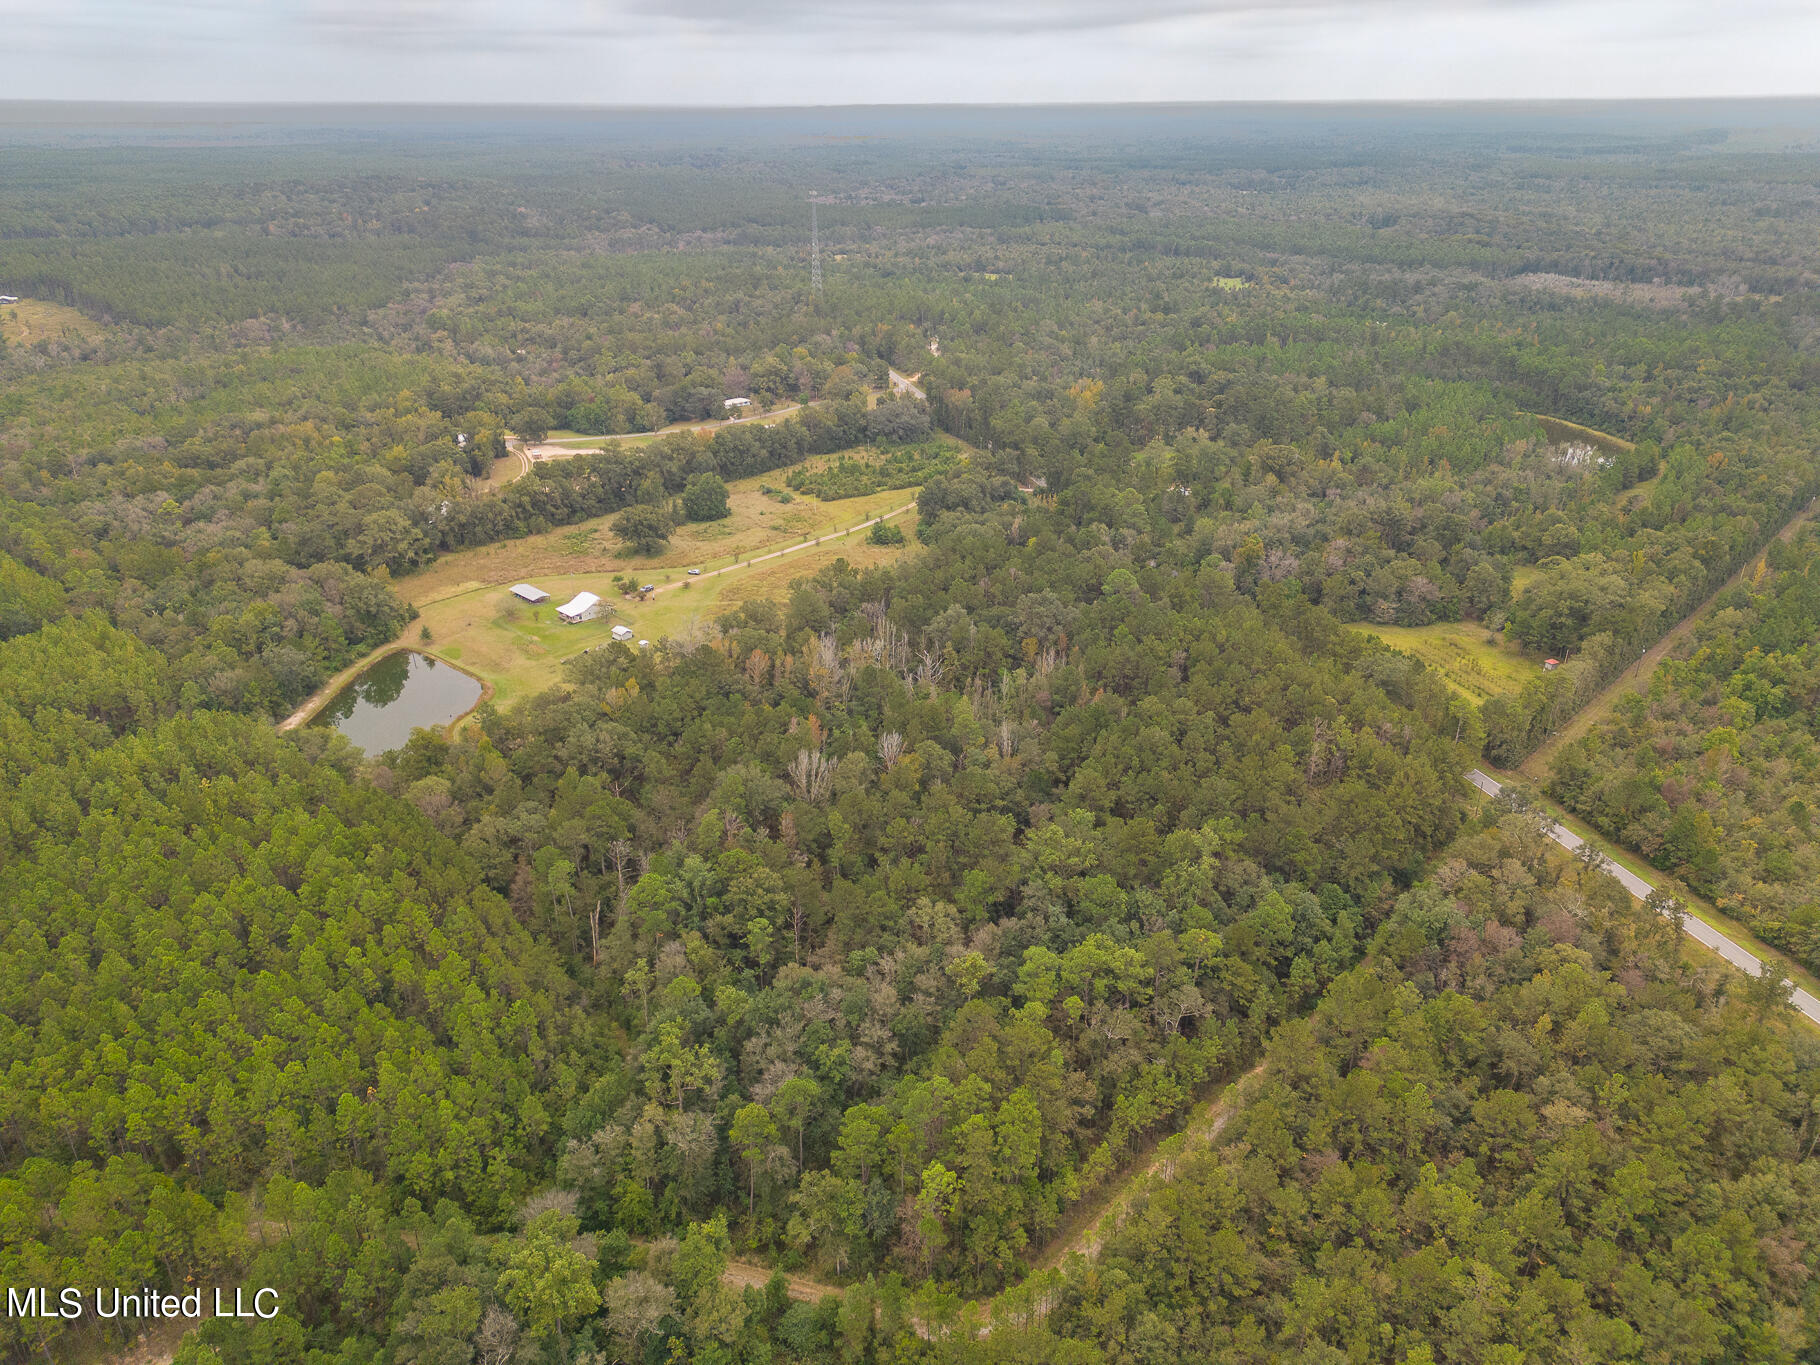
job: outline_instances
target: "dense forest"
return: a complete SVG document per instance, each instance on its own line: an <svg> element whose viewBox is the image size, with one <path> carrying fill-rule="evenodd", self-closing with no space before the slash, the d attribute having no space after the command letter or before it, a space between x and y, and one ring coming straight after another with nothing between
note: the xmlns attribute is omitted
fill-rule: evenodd
<svg viewBox="0 0 1820 1365"><path fill-rule="evenodd" d="M1310 1015L1283 1025L1270 1043L1266 1079L1219 1151L1195 1160L1133 1215L1097 1265L1057 1285L1048 1330L1098 1349L1080 1359L1599 1361L1795 1359L1810 1346L1816 1303L1806 1258L1820 1212L1814 1164L1813 1051L1764 1026L1777 998L1684 962L1673 924L1640 908L1610 879L1545 858L1539 821L1521 810L1492 810L1382 925L1365 962L1336 980Z"/></svg>
<svg viewBox="0 0 1820 1365"><path fill-rule="evenodd" d="M1813 891L1820 874L1809 824L1820 795L1820 578L1814 574L1820 543L1810 529L1792 543L1775 542L1744 583L1722 595L1682 649L1654 674L1647 694L1629 694L1613 719L1564 750L1556 759L1549 788L1573 809L1642 853L1811 968L1820 968L1820 906Z"/></svg>
<svg viewBox="0 0 1820 1365"><path fill-rule="evenodd" d="M1550 847L1521 800L1474 806L1466 768L1520 760L1741 567L1743 576L1641 695L1557 757L1550 792L1817 970L1815 538L1776 536L1820 491L1819 129L1740 107L1722 127L1663 112L1557 119L1200 115L1163 126L1132 112L955 130L870 113L856 142L793 121L529 116L444 133L374 125L357 145L306 122L146 148L135 130L1 147L0 290L70 310L55 330L0 305L0 1125L0 1277L10 1284L276 1284L275 1321L212 1324L170 1345L181 1365L961 1361L1799 1361L1816 1351L1818 1045L1774 991L1690 955L1669 920ZM916 486L915 547L891 564L834 559L648 650L608 643L548 672L543 691L369 758L329 729L273 727L345 666L417 629L405 590L443 555L690 497L763 474L772 494L835 500ZM1564 664L1484 700L1357 628L1459 624ZM1059 1256L1083 1216L1207 1101L1247 1075L1221 1137L1139 1197L1093 1255ZM734 396L781 420L662 434L491 478L501 457L554 431L626 436L718 416ZM3 1319L0 1347L17 1358L86 1359L128 1343L124 1325ZM730 1279L734 1262L832 1287L820 1304ZM806 199L819 209L827 288L809 287ZM928 401L880 396L888 367L917 375Z"/></svg>

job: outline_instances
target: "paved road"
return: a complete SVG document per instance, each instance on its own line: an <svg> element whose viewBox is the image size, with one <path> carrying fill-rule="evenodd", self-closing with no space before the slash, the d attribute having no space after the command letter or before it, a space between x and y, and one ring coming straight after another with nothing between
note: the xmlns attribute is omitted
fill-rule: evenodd
<svg viewBox="0 0 1820 1365"><path fill-rule="evenodd" d="M890 384L894 391L901 394L906 392L913 395L917 398L926 400L926 393L909 377L902 374L894 369L888 369Z"/></svg>
<svg viewBox="0 0 1820 1365"><path fill-rule="evenodd" d="M1764 967L1762 961L1692 914L1683 917L1684 932L1748 975L1760 975ZM1603 868L1639 900L1647 900L1655 888L1638 876L1607 858ZM1820 1024L1820 1000L1797 986L1793 994L1794 1007L1816 1024ZM1551 822L1547 831L1549 837L1570 852L1577 852L1585 841L1558 823ZM1503 789L1503 785L1475 768L1467 774L1467 781L1489 796L1496 797Z"/></svg>

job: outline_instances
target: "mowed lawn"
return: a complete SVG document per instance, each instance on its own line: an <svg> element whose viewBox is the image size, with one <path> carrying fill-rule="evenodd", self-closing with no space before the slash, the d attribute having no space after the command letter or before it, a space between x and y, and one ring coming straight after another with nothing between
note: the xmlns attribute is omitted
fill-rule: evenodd
<svg viewBox="0 0 1820 1365"><path fill-rule="evenodd" d="M1358 625L1354 628L1383 640L1390 647L1413 655L1438 672L1456 691L1478 703L1495 696L1515 694L1542 671L1542 661L1525 653L1513 642L1499 636L1497 643L1487 643L1488 632L1482 623L1452 622L1416 627Z"/></svg>
<svg viewBox="0 0 1820 1365"><path fill-rule="evenodd" d="M420 604L420 618L408 626L399 642L430 650L493 686L493 702L506 707L561 680L561 663L610 640L613 626L628 625L641 640L681 639L741 602L759 598L782 599L790 583L842 558L857 569L888 562L902 555L914 540L915 515L913 510L892 521L906 531L906 547L880 547L869 544L863 531L811 545L770 560L698 580L669 576L674 584L645 601L623 600L612 590L609 571L536 575L535 583L552 594L550 602L534 605L521 602L510 593L511 581L475 588ZM582 590L595 591L614 609L603 619L571 625L558 620L555 607ZM765 551L787 547L791 541L765 546ZM664 576L651 574L644 581L657 582ZM899 504L910 499L899 490ZM420 639L426 626L431 639Z"/></svg>

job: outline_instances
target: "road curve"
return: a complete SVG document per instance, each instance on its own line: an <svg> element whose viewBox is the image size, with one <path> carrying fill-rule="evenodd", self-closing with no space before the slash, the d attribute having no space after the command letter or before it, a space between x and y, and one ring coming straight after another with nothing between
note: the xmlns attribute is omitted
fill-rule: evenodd
<svg viewBox="0 0 1820 1365"><path fill-rule="evenodd" d="M1748 975L1761 975L1764 965L1761 960L1694 915L1688 914L1682 918L1685 933ZM1638 876L1607 858L1602 868L1637 899L1645 902L1655 888ZM1792 999L1793 1006L1811 1021L1820 1025L1820 1000L1803 989L1795 987ZM1551 839L1571 853L1579 850L1585 841L1558 823L1550 822L1546 831ZM1502 791L1504 785L1475 768L1466 775L1468 781L1488 796L1497 797Z"/></svg>

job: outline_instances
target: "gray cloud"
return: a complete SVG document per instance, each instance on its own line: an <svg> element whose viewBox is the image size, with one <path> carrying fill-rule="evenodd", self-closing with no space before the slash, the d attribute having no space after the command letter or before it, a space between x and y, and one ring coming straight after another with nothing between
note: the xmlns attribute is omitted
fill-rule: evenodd
<svg viewBox="0 0 1820 1365"><path fill-rule="evenodd" d="M773 38L789 35L843 39L872 36L901 43L939 35L1052 36L1138 29L1179 20L1218 19L1241 22L1390 20L1415 14L1532 7L1548 0L926 0L912 9L838 0L564 0L512 4L489 0L303 0L290 6L291 22L337 39L354 34L373 39L437 43L506 40L523 47L593 37L625 38L680 32L702 37Z"/></svg>
<svg viewBox="0 0 1820 1365"><path fill-rule="evenodd" d="M605 6L575 5L573 15L538 15L534 7L494 3L490 0L379 0L374 4L355 0L303 0L285 19L302 34L340 45L374 46L416 50L484 52L503 50L533 52L579 42L591 42L633 36L641 27L635 18Z"/></svg>
<svg viewBox="0 0 1820 1365"><path fill-rule="evenodd" d="M903 32L911 21L916 28L1011 34L1050 34L1128 29L1183 19L1212 18L1273 20L1323 14L1334 17L1388 16L1441 9L1454 11L1532 4L1538 0L1125 0L995 0L928 0L911 10L864 6L832 0L782 0L758 6L734 0L628 0L631 9L652 19L683 19L745 32L762 31L777 23L823 31L851 29Z"/></svg>
<svg viewBox="0 0 1820 1365"><path fill-rule="evenodd" d="M889 7L874 0L0 0L0 25L12 57L8 93L22 98L261 99L680 104L741 104L1747 95L1820 92L1820 9L1802 0L1518 0L935 0Z"/></svg>

